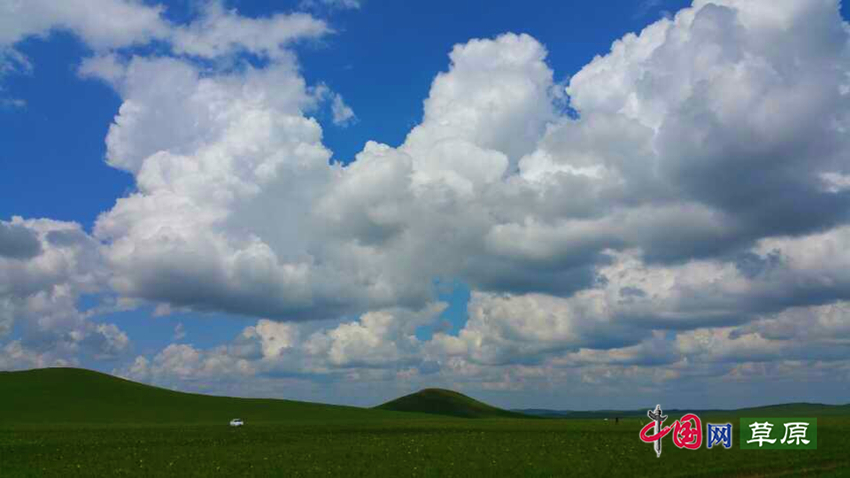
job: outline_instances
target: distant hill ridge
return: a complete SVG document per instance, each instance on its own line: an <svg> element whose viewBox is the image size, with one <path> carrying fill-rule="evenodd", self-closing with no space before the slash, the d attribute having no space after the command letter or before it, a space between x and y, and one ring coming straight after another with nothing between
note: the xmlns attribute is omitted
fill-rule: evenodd
<svg viewBox="0 0 850 478"><path fill-rule="evenodd" d="M364 408L287 400L237 398L178 392L134 382L95 371L71 368L49 368L24 371L0 372L0 425L77 423L94 424L126 424L166 423L171 424L226 423L233 418L243 418L247 424L258 423L363 420L388 420L432 418L436 415L465 418L602 418L625 417L646 418L646 409L622 411L607 410L590 412L535 409L516 411L503 410L454 391L430 388L391 401L374 408ZM793 403L735 410L685 410L665 409L665 413L674 416L687 412L696 412L702 415L745 416L803 416L850 415L850 405L839 406L805 403Z"/></svg>
<svg viewBox="0 0 850 478"><path fill-rule="evenodd" d="M429 388L396 399L375 407L377 409L404 412L412 412L468 418L530 418L530 416L498 408L487 404L460 393L449 390L434 388Z"/></svg>
<svg viewBox="0 0 850 478"><path fill-rule="evenodd" d="M374 408L365 408L276 399L260 399L228 397L179 392L135 382L96 371L74 368L47 368L24 371L0 372L0 426L11 424L66 423L104 424L185 423L226 423L233 418L242 418L247 424L262 422L340 421L349 420L388 420L432 418L434 414L464 418L530 418L529 416L500 409L453 391L440 389L427 389L392 401Z"/></svg>
<svg viewBox="0 0 850 478"><path fill-rule="evenodd" d="M49 368L24 371L0 372L0 425L20 423L76 423L99 424L126 423L179 423L226 423L235 418L242 418L248 424L260 422L291 422L320 420L329 421L416 418L420 415L402 414L372 409L287 400L237 398L178 392L138 383L95 371L72 368Z"/></svg>
<svg viewBox="0 0 850 478"><path fill-rule="evenodd" d="M748 416L752 417L787 416L795 416L846 415L850 414L850 404L844 405L832 405L803 402L771 405L728 410L724 409L664 409L665 415L676 416L688 413L695 413L699 415ZM512 409L513 412L540 417L553 418L585 419L606 418L627 418L631 417L646 418L647 411L655 405L643 409L631 410L604 410L582 411L542 409Z"/></svg>

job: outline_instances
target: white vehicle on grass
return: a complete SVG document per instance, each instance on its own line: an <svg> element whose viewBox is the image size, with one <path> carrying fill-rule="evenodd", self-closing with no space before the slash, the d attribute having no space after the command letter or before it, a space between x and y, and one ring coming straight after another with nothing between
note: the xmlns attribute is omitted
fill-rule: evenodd
<svg viewBox="0 0 850 478"><path fill-rule="evenodd" d="M236 418L230 421L230 426L233 427L237 427L244 426L244 422L242 419Z"/></svg>

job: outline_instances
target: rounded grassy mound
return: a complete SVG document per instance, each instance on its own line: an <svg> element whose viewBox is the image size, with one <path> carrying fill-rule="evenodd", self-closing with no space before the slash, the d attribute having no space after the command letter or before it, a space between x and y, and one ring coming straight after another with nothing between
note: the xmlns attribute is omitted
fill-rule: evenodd
<svg viewBox="0 0 850 478"><path fill-rule="evenodd" d="M449 390L434 388L429 388L388 402L378 406L377 409L391 411L423 413L468 418L529 418L528 416L494 407L457 392Z"/></svg>

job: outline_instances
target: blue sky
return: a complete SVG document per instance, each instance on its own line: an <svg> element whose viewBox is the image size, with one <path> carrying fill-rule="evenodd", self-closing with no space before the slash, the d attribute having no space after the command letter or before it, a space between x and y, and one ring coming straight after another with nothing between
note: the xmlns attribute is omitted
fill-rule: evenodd
<svg viewBox="0 0 850 478"><path fill-rule="evenodd" d="M324 128L325 143L334 153L334 159L348 163L370 138L392 145L401 144L409 130L422 119L422 102L435 75L447 67L446 57L452 46L472 38L487 38L506 32L527 32L549 48L548 61L560 82L565 80L627 32L637 32L664 13L686 7L687 1L649 2L647 8L627 0L592 3L533 2L520 11L507 4L487 2L364 2L358 10L319 9L318 14L328 18L337 33L319 41L296 46L305 79L311 83L324 82L340 93L357 113L358 122L346 128ZM16 46L33 64L32 74L7 75L3 80L6 95L26 101L26 108L4 108L1 113L4 168L13 168L0 179L0 185L10 199L2 204L2 216L46 217L80 222L89 230L98 214L110 208L116 199L133 188L133 177L104 165L105 146L102 140L122 101L109 86L77 76L75 68L91 51L77 36L59 30L47 36L29 37ZM226 3L243 15L257 17L298 9L300 2L237 1ZM193 19L192 0L165 2L167 17L183 22ZM38 187L21 179L39 177ZM45 129L51 131L49 142L42 136ZM329 112L318 112L325 122Z"/></svg>
<svg viewBox="0 0 850 478"><path fill-rule="evenodd" d="M799 400L847 403L850 389L850 278L842 268L850 182L844 126L849 121L847 7L836 1L769 3L734 0L562 2L484 2L294 1L98 0L102 16L39 1L5 12L0 27L0 308L0 369L67 364L85 366L177 389L368 405L423 386L454 387L505 406L567 408L634 407L661 399L670 406L730 407ZM619 393L629 385L645 387L632 398ZM753 394L770 382L774 399Z"/></svg>

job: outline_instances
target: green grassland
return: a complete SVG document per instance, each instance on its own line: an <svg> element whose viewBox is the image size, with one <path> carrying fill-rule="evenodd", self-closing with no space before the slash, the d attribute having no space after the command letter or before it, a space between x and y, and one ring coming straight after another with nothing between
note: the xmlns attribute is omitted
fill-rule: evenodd
<svg viewBox="0 0 850 478"><path fill-rule="evenodd" d="M68 369L54 369L0 374L0 477L37 476L384 476L776 476L850 476L850 414L846 408L803 404L729 412L704 412L703 423L729 421L737 428L737 416L818 416L818 450L809 451L769 451L726 449L679 450L667 439L661 459L656 458L651 446L638 441L641 417L623 417L618 424L600 419L464 418L418 413L344 407L279 400L252 400L185 394L150 387L87 371ZM245 428L229 428L226 421L237 416L246 420ZM453 398L465 407L471 404L461 396Z"/></svg>
<svg viewBox="0 0 850 478"><path fill-rule="evenodd" d="M43 426L62 423L94 425L103 424L115 425L154 424L220 424L236 417L252 423L265 423L305 421L383 420L409 416L369 409L285 400L230 398L177 392L150 386L87 370L67 368L52 368L18 372L0 372L0 427L7 425Z"/></svg>

